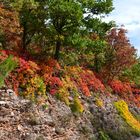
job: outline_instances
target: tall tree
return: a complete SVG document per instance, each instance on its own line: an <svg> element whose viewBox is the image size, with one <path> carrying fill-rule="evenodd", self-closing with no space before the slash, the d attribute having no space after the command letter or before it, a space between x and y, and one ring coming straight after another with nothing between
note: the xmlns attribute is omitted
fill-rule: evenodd
<svg viewBox="0 0 140 140"><path fill-rule="evenodd" d="M44 29L46 28L45 24L45 20L47 17L46 18L45 5L43 1L39 2L35 0L14 0L14 2L12 2L12 6L19 14L20 25L23 30L22 35L22 50L23 52L26 51L28 46L29 46L33 39L37 34L41 34L44 33Z"/></svg>
<svg viewBox="0 0 140 140"><path fill-rule="evenodd" d="M59 60L60 54L60 52L65 50L68 46L73 47L75 46L88 48L91 43L91 39L87 37L90 36L91 32L94 33L98 34L102 39L107 30L111 28L113 24L109 23L102 22L102 17L110 13L113 9L113 4L112 0L102 0L98 1L92 0L42 0L44 1L36 0L13 0L12 5L18 12L19 14L20 24L23 30L22 35L22 51L27 50L28 47L36 38L43 41L47 42L45 46L53 48L54 52L53 53L55 59ZM93 39L92 47L95 48L94 44L95 44ZM11 3L11 0L8 1Z"/></svg>
<svg viewBox="0 0 140 140"><path fill-rule="evenodd" d="M108 14L113 10L112 4L112 0L100 1L87 0L83 1L79 0L55 0L49 1L50 0L47 1L49 18L48 24L50 28L51 31L53 31L55 39L56 46L55 51L54 58L58 60L59 59L59 55L61 48L64 44L68 47L71 43L73 46L77 44L79 45L79 41L84 42L85 48L88 43L88 40L86 44L85 43L85 39L83 36L87 35L91 32L95 32L101 35L105 33L110 27L110 23L108 24L102 22L100 16ZM66 45L66 40L70 44ZM78 39L81 38L80 40Z"/></svg>
<svg viewBox="0 0 140 140"><path fill-rule="evenodd" d="M124 28L114 28L108 33L107 38L108 46L106 52L106 61L104 69L102 70L106 80L111 80L115 77L120 75L122 71L131 66L136 62L136 49L131 45L129 40L126 35L126 31L127 32Z"/></svg>
<svg viewBox="0 0 140 140"><path fill-rule="evenodd" d="M1 46L4 50L5 49L13 50L15 47L17 51L19 50L20 42L21 42L20 35L22 31L20 27L19 21L18 18L18 13L11 9L8 5L8 3L0 3L0 40Z"/></svg>

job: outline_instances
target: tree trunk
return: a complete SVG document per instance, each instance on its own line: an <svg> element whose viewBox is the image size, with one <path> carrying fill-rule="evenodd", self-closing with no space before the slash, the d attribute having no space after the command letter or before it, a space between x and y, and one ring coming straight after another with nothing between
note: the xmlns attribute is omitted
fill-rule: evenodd
<svg viewBox="0 0 140 140"><path fill-rule="evenodd" d="M58 61L59 60L60 50L61 45L61 41L57 41L56 44L56 48L54 56L54 59Z"/></svg>
<svg viewBox="0 0 140 140"><path fill-rule="evenodd" d="M98 74L99 71L98 60L97 54L95 54L94 63L95 70Z"/></svg>
<svg viewBox="0 0 140 140"><path fill-rule="evenodd" d="M22 44L22 53L26 52L26 28L24 27L23 31Z"/></svg>

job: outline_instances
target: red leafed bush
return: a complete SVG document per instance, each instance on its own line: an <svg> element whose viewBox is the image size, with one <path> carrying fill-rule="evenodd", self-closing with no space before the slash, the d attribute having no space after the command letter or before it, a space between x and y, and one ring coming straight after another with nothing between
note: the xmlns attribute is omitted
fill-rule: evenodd
<svg viewBox="0 0 140 140"><path fill-rule="evenodd" d="M133 94L139 94L140 96L140 88L138 87L134 84L131 85L131 86Z"/></svg>
<svg viewBox="0 0 140 140"><path fill-rule="evenodd" d="M4 61L7 57L8 59L8 56L6 52L7 51L1 50L0 51L0 62Z"/></svg>
<svg viewBox="0 0 140 140"><path fill-rule="evenodd" d="M114 80L111 82L109 82L109 84L115 94L117 94L125 100L130 103L134 104L135 103L139 108L140 106L140 89L137 89L134 84L131 84L127 82L126 84L126 82L122 82L118 80Z"/></svg>
<svg viewBox="0 0 140 140"><path fill-rule="evenodd" d="M74 67L66 67L65 71L65 75L66 75L70 76L72 81L74 82L72 83L75 83L77 87L85 96L90 96L90 94L91 96L90 91L97 92L105 92L105 88L101 81L98 79L96 77L92 71L84 69L80 67L76 67L72 66Z"/></svg>
<svg viewBox="0 0 140 140"><path fill-rule="evenodd" d="M15 92L19 95L19 93L23 93L21 94L32 99L35 99L36 96L41 95L45 96L46 92L46 87L43 80L38 73L39 73L40 68L39 67L36 63L32 61L28 61L24 59L17 56L14 56L15 61L17 62L17 66L9 75L5 80L5 84L10 88L13 88ZM8 57L9 53L10 52L5 51L1 51L0 60L1 61L5 60ZM11 53L12 55L14 54L12 53Z"/></svg>
<svg viewBox="0 0 140 140"><path fill-rule="evenodd" d="M22 88L22 86L27 84L28 80L32 78L30 77L35 77L37 74L37 70L38 72L39 68L36 63L35 63L31 61L27 61L22 58L15 57L16 60L17 58L18 63L18 67L11 73L7 79L7 83L10 85L11 83L16 93L18 93L18 89L21 85Z"/></svg>
<svg viewBox="0 0 140 140"><path fill-rule="evenodd" d="M55 60L51 59L45 64L41 64L39 65L32 61L25 60L24 58L19 57L15 56L14 58L16 59L18 63L18 67L12 72L6 80L6 84L11 87L12 85L12 87L17 94L19 93L19 89L27 90L31 93L33 89L33 93L34 91L34 86L33 88L31 87L34 82L38 78L34 79L36 77L42 77L45 83L46 87L48 87L48 92L50 92L52 94L58 93L57 92L62 85L62 82L58 76L57 76L59 72L60 68L59 64ZM1 51L2 55L0 55L0 59L1 61L6 59L8 57L7 52L9 55L9 52L5 51ZM27 85L31 85L30 87Z"/></svg>
<svg viewBox="0 0 140 140"><path fill-rule="evenodd" d="M61 68L60 67L60 66L57 61L53 59L49 59L45 65L45 63L40 65L40 70L41 68L40 74L43 78L45 82L47 89L47 91L51 93L52 94L53 94L57 93L58 89L62 86L62 81L61 81L59 76L58 75Z"/></svg>
<svg viewBox="0 0 140 140"><path fill-rule="evenodd" d="M85 82L87 85L89 89L90 90L95 91L99 92L97 91L104 92L105 92L105 87L104 86L99 79L97 79L92 71L87 70L83 70L80 75L81 78L84 82L85 80Z"/></svg>
<svg viewBox="0 0 140 140"><path fill-rule="evenodd" d="M83 93L85 96L90 96L90 94L91 96L90 91L87 84L85 80L81 79L79 81L79 85L80 87L79 88Z"/></svg>
<svg viewBox="0 0 140 140"><path fill-rule="evenodd" d="M46 86L48 92L53 95L60 92L69 92L68 96L71 96L70 91L74 91L78 92L76 94L80 95L80 92L84 94L86 96L91 96L91 91L96 92L106 93L106 89L105 87L92 71L78 67L72 66L74 67L65 67L65 69L62 69L59 64L55 60L51 59L46 63L41 64L43 63L38 64L33 61L29 61L22 58L18 56L11 52L2 50L1 53L0 58L0 62L1 62L7 58L10 53L14 55L14 59L18 62L18 66L17 67L9 76L6 80L7 85L13 86L12 87L17 94L21 88L27 96L38 91L40 93L39 89L42 88L41 91L42 92L46 93ZM129 102L134 103L138 106L140 106L140 89L139 89L134 85L127 82L122 82L118 80L114 80L110 82L109 83L110 87L112 88L113 92L117 94L124 99ZM45 84L41 84L39 88L37 82L41 82L41 78ZM69 76L69 80L65 78ZM72 90L75 89L77 90Z"/></svg>
<svg viewBox="0 0 140 140"><path fill-rule="evenodd" d="M136 89L132 88L133 95L134 94L139 94L140 96L140 89Z"/></svg>
<svg viewBox="0 0 140 140"><path fill-rule="evenodd" d="M129 99L131 100L131 102L135 103L139 108L140 106L140 94L135 94L134 96L133 94L133 99Z"/></svg>
<svg viewBox="0 0 140 140"><path fill-rule="evenodd" d="M122 96L124 95L131 94L132 94L132 92L131 85L128 83L124 83L118 80L114 80L110 82L109 83L109 84L113 90L113 92Z"/></svg>
<svg viewBox="0 0 140 140"><path fill-rule="evenodd" d="M51 77L49 83L50 90L50 94L54 94L57 93L58 89L63 85L62 82L59 77Z"/></svg>
<svg viewBox="0 0 140 140"><path fill-rule="evenodd" d="M54 59L50 59L47 61L47 65L50 67L57 68L55 69L60 69L60 66L58 62Z"/></svg>

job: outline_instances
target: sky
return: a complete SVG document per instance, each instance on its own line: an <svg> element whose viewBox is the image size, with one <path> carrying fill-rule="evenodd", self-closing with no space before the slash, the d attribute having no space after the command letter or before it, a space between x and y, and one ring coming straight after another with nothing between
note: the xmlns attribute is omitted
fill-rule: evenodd
<svg viewBox="0 0 140 140"><path fill-rule="evenodd" d="M106 19L108 21L112 20L116 21L116 24L119 25L124 25L127 30L128 30L128 34L127 35L130 40L131 44L138 50L138 54L140 57L140 0L113 0L114 5L113 3L115 9L113 11Z"/></svg>

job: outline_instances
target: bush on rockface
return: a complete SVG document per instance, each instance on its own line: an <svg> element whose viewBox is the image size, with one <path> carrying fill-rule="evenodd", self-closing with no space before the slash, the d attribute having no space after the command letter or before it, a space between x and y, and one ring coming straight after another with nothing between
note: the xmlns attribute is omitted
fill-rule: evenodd
<svg viewBox="0 0 140 140"><path fill-rule="evenodd" d="M86 70L80 67L67 67L61 68L57 61L52 59L48 60L47 62L43 64L38 62L31 61L19 56L15 55L14 55L13 59L17 61L17 66L14 70L10 71L9 75L5 80L6 85L10 88L13 88L17 95L21 95L30 99L34 100L39 96L46 96L46 91L53 95L57 95L57 97L78 112L83 112L84 108L81 101L80 100L80 96L84 95L85 96L91 96L91 91L94 92L100 92L104 93L105 89L104 85L97 79L92 71ZM3 61L8 57L9 53L15 54L14 53L7 51L2 51L3 54L0 59Z"/></svg>
<svg viewBox="0 0 140 140"><path fill-rule="evenodd" d="M13 88L16 93L28 98L35 100L38 96L46 97L46 92L51 93L49 94L55 95L62 101L66 103L69 106L73 108L79 112L83 112L84 108L81 101L80 100L81 96L87 96L87 97L91 96L91 92L107 93L107 90L100 80L96 77L92 71L76 66L65 66L64 68L60 67L60 66L56 60L50 59L45 63L43 63L27 60L24 58L14 55L12 59L14 59L17 63L16 69L12 70L15 66L9 65L10 67L7 67L7 71L10 68L10 72L9 76L5 79L5 83L6 83L8 87ZM131 99L131 101L132 101L139 106L140 97L138 93L138 89L132 87L130 83L125 83L118 80L114 80L109 83L109 84L115 94L117 94L128 101ZM12 58L7 58L9 57L9 53L15 54L14 53L7 51L1 51L0 62L1 60L1 65L6 63L11 64L8 62ZM96 101L101 105L98 105L102 107L101 102ZM6 77L9 74L5 73ZM135 97L133 94L135 91Z"/></svg>
<svg viewBox="0 0 140 140"><path fill-rule="evenodd" d="M102 140L110 140L109 136L103 131L99 131L99 139Z"/></svg>
<svg viewBox="0 0 140 140"><path fill-rule="evenodd" d="M114 80L110 82L109 83L109 84L112 89L112 93L119 95L119 96L129 103L131 103L137 105L139 108L140 104L140 98L139 89L137 87L136 88L134 84L127 82L123 82L119 80Z"/></svg>
<svg viewBox="0 0 140 140"><path fill-rule="evenodd" d="M3 53L0 53L0 86L1 88L4 84L5 77L6 78L9 74L9 73L15 69L17 65L17 64L16 60L15 62L12 56L8 56Z"/></svg>
<svg viewBox="0 0 140 140"><path fill-rule="evenodd" d="M140 122L134 118L134 117L129 110L128 106L126 102L122 100L121 100L117 102L114 103L116 104L114 104L117 110L121 116L126 122L131 128L132 126L132 128L136 133L140 134Z"/></svg>
<svg viewBox="0 0 140 140"><path fill-rule="evenodd" d="M13 57L9 55L9 52L5 51L1 51L0 62L1 60L0 72L1 70L1 79L0 81L4 83L4 79L5 81L5 83L8 88L13 88L17 95L22 95L25 97L27 97L33 100L39 95L47 96L46 95L46 87L44 83L42 78L39 76L38 71L40 70L38 66L35 62L29 61L26 60L17 56L13 56Z"/></svg>

